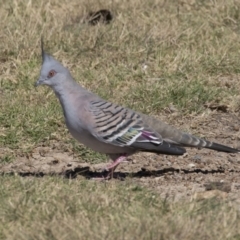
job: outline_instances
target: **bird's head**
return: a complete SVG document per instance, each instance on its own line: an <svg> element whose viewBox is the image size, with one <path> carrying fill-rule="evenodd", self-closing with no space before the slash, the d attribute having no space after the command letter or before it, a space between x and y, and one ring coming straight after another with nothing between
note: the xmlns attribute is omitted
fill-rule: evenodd
<svg viewBox="0 0 240 240"><path fill-rule="evenodd" d="M63 85L67 84L66 83L71 77L70 73L67 68L66 68L59 62L50 55L46 53L45 52L43 48L43 43L41 40L42 58L42 65L39 78L35 84L35 86L43 85L47 85L54 89L59 86Z"/></svg>

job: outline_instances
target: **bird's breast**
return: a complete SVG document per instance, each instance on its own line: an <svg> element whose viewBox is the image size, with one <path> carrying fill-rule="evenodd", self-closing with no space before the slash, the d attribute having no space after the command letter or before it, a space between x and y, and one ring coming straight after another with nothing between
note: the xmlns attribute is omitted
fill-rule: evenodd
<svg viewBox="0 0 240 240"><path fill-rule="evenodd" d="M97 139L97 138L90 134L88 130L84 129L80 126L76 124L73 124L68 121L66 121L66 124L72 136L78 141L84 145L90 148L95 151L106 154L113 154L130 153L134 150L133 149L127 148L126 149L122 147L113 145L108 143L103 142Z"/></svg>

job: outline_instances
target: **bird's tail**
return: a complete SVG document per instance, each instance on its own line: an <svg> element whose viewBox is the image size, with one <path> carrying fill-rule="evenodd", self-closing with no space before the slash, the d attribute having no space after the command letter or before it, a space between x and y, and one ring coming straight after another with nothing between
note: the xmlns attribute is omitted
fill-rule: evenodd
<svg viewBox="0 0 240 240"><path fill-rule="evenodd" d="M222 152L233 153L240 153L240 150L230 147L220 144L212 142L207 141L208 144L204 147L207 148L218 151Z"/></svg>
<svg viewBox="0 0 240 240"><path fill-rule="evenodd" d="M180 131L173 127L162 122L161 121L154 118L150 118L147 116L143 114L141 114L142 117L145 123L153 129L160 134L165 142L167 142L180 147L191 147L202 148L206 148L218 151L230 153L240 153L240 149L237 149L220 144L208 141L204 139L196 137L190 134Z"/></svg>

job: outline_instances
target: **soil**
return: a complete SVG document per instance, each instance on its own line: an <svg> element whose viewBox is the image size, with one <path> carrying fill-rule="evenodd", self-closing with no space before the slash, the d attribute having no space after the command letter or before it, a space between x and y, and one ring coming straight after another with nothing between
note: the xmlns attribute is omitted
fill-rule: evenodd
<svg viewBox="0 0 240 240"><path fill-rule="evenodd" d="M130 157L126 163L120 164L115 173L113 181L119 181L129 179L134 182L154 190L159 193L161 197L176 200L187 198L192 199L192 198L201 199L213 197L240 199L240 154L230 154L204 149L201 150L188 148L187 154L179 157L171 156L158 155L150 153L138 153ZM0 172L3 174L18 174L22 176L40 176L56 174L78 179L102 176L102 170L107 163L95 164L81 163L77 157L71 151L56 144L53 146L37 147L29 156L19 156L17 160L11 163L6 163L0 166ZM194 115L186 117L182 117L176 112L171 112L160 118L162 120L192 134L206 138L209 140L240 149L240 119L238 114L234 113L226 113L208 110L201 115Z"/></svg>

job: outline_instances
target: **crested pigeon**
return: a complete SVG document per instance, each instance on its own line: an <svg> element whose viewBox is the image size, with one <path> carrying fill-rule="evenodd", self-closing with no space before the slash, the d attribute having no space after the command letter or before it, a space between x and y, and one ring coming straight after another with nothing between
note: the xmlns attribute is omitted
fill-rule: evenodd
<svg viewBox="0 0 240 240"><path fill-rule="evenodd" d="M115 169L120 163L124 161L126 157L139 151L143 151L152 152L160 154L177 155L182 155L186 152L185 147L208 148L214 150L231 153L238 153L240 150L202 139L183 132L158 120L157 119L107 101L87 90L77 83L71 75L68 69L50 55L44 52L42 43L42 65L39 78L34 86L42 85L46 85L52 88L60 102L62 107L67 127L74 138L81 143L95 151L108 155L114 161L105 169L109 171L106 179L111 178Z"/></svg>

